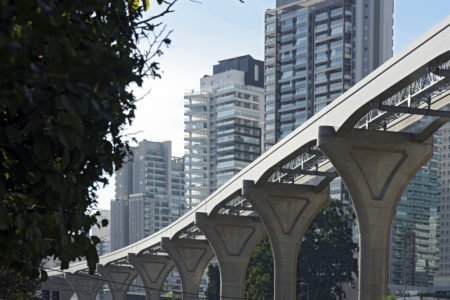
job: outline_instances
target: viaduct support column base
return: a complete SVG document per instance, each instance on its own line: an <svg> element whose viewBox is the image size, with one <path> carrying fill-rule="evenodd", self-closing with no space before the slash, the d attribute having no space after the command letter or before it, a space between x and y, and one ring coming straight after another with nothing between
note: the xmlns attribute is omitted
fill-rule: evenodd
<svg viewBox="0 0 450 300"><path fill-rule="evenodd" d="M183 291L183 300L194 300L198 299L199 288L201 277L206 267L214 255L212 248L206 240L201 240L181 239L171 240L167 238L162 238L161 243L162 247L166 250L174 262L179 272L181 278Z"/></svg>
<svg viewBox="0 0 450 300"><path fill-rule="evenodd" d="M79 300L95 300L98 292L103 283L104 283L99 276L79 273L74 274L66 273L65 276L66 281L68 282L75 292Z"/></svg>
<svg viewBox="0 0 450 300"><path fill-rule="evenodd" d="M246 217L226 215L208 216L203 213L196 213L196 224L206 236L214 251L219 262L221 277L221 289L220 294L224 299L231 298L239 299L244 297L245 278L248 264L255 248L264 236L265 232L263 224L253 217Z"/></svg>
<svg viewBox="0 0 450 300"><path fill-rule="evenodd" d="M251 204L260 217L268 233L272 246L274 258L274 270L275 276L274 289L274 294L275 300L296 300L296 282L297 260L301 242L310 224L321 210L329 204L329 192L328 188L320 192L315 191L313 186L309 186L292 184L266 183L261 186L254 186L252 181L244 181L243 191L246 198Z"/></svg>
<svg viewBox="0 0 450 300"><path fill-rule="evenodd" d="M97 271L99 272L103 279L105 279L110 289L113 300L125 300L126 296L129 286L137 276L136 270L132 268L124 266L118 266L110 265L104 266L99 264L97 267Z"/></svg>
<svg viewBox="0 0 450 300"><path fill-rule="evenodd" d="M167 256L163 256L147 254L137 255L130 253L128 255L128 260L138 272L145 286L150 288L146 290L147 299L154 300L159 300L160 298L161 291L163 288L166 278L173 268L175 263Z"/></svg>
<svg viewBox="0 0 450 300"><path fill-rule="evenodd" d="M422 165L432 157L433 142L431 138L424 142L416 142L413 134L363 130L355 130L344 136L336 136L333 128L327 127L321 127L319 131L319 139L318 144L322 151L326 154L337 170L345 183L351 196L356 212L360 234L359 275L359 300L380 300L387 292L390 230L396 207L401 195L411 179Z"/></svg>

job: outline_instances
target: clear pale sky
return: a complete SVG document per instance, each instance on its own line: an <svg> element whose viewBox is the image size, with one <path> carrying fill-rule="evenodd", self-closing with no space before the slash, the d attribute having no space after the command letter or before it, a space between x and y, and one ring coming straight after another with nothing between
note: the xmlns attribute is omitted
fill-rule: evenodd
<svg viewBox="0 0 450 300"><path fill-rule="evenodd" d="M200 0L201 3L188 0L180 0L175 6L175 12L164 17L163 21L167 24L167 28L173 30L171 37L173 46L164 50L164 54L159 61L162 71L162 79L147 80L144 86L144 90L137 90L135 94L139 95L151 89L149 94L137 104L136 117L132 126L127 131L131 133L142 131L134 136L139 140L145 139L159 141L172 140L173 155L182 156L184 152L183 130L184 112L183 101L184 91L188 89L199 88L199 80L203 75L212 73L212 66L220 60L242 55L249 54L257 59L264 60L264 13L266 9L275 7L275 0L245 0L244 4L236 0ZM432 27L450 14L450 0L395 0L394 13L394 55ZM111 178L109 186L101 190L99 194L99 208L109 209L111 200L114 196L114 180ZM157 0L150 0L154 8Z"/></svg>

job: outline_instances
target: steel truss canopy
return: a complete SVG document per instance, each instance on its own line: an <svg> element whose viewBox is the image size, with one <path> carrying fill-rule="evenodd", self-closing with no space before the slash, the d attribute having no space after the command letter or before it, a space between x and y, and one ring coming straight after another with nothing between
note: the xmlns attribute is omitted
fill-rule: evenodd
<svg viewBox="0 0 450 300"><path fill-rule="evenodd" d="M246 215L252 214L252 207L242 194L243 182L249 180L259 185L269 182L279 182L293 184L309 184L320 190L337 176L333 166L326 156L316 146L320 126L332 126L339 136L356 129L414 133L418 140L425 140L450 119L450 16L409 47L385 63L298 128L237 174L200 204L164 229L144 239L116 251L100 257L100 265L128 265L128 254L159 253L165 252L160 245L162 238L203 238L203 234L195 224L195 213L205 213L209 215L223 214ZM88 269L86 262L72 263L67 272L84 272ZM59 276L61 272L51 271L48 276Z"/></svg>

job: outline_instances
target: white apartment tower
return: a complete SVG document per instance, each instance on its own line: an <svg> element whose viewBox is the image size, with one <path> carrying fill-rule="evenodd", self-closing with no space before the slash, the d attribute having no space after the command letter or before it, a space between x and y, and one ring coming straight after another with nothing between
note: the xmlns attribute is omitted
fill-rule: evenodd
<svg viewBox="0 0 450 300"><path fill-rule="evenodd" d="M185 161L186 183L186 196L190 207L194 206L203 200L234 175L255 159L261 154L261 146L263 114L263 63L248 55L220 61L213 68L213 75L201 78L199 91L193 90L187 91L185 95Z"/></svg>

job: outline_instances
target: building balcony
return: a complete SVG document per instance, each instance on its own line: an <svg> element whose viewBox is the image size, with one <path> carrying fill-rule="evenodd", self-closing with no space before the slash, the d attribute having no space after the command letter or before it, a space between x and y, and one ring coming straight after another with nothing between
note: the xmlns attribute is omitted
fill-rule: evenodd
<svg viewBox="0 0 450 300"><path fill-rule="evenodd" d="M317 33L327 31L329 28L327 23L323 24L322 24L315 27L315 32Z"/></svg>
<svg viewBox="0 0 450 300"><path fill-rule="evenodd" d="M342 16L344 12L343 8L338 8L340 9L335 9L331 11L330 16L331 17Z"/></svg>
<svg viewBox="0 0 450 300"><path fill-rule="evenodd" d="M265 61L266 66L269 65L275 64L276 60L275 57L270 57L272 58L266 58Z"/></svg>
<svg viewBox="0 0 450 300"><path fill-rule="evenodd" d="M265 21L266 25L268 23L272 23L276 21L276 16L274 15L266 15Z"/></svg>
<svg viewBox="0 0 450 300"><path fill-rule="evenodd" d="M280 28L281 32L288 32L293 31L295 27L292 25L294 24L290 25L283 26Z"/></svg>
<svg viewBox="0 0 450 300"><path fill-rule="evenodd" d="M294 90L294 87L291 85L287 85L289 86L284 86L280 88L280 91L283 92L289 92Z"/></svg>
<svg viewBox="0 0 450 300"><path fill-rule="evenodd" d="M291 62L294 60L294 56L292 55L290 56L285 56L280 59L280 60L282 63Z"/></svg>
<svg viewBox="0 0 450 300"><path fill-rule="evenodd" d="M201 96L206 95L209 93L200 90L190 89L186 90L185 91L184 95L185 97L194 96Z"/></svg>
<svg viewBox="0 0 450 300"><path fill-rule="evenodd" d="M316 15L315 21L318 22L323 21L328 19L328 15L327 13L324 13Z"/></svg>
<svg viewBox="0 0 450 300"><path fill-rule="evenodd" d="M294 34L285 34L287 35L283 35L281 38L281 42L284 42L293 41L295 37Z"/></svg>

